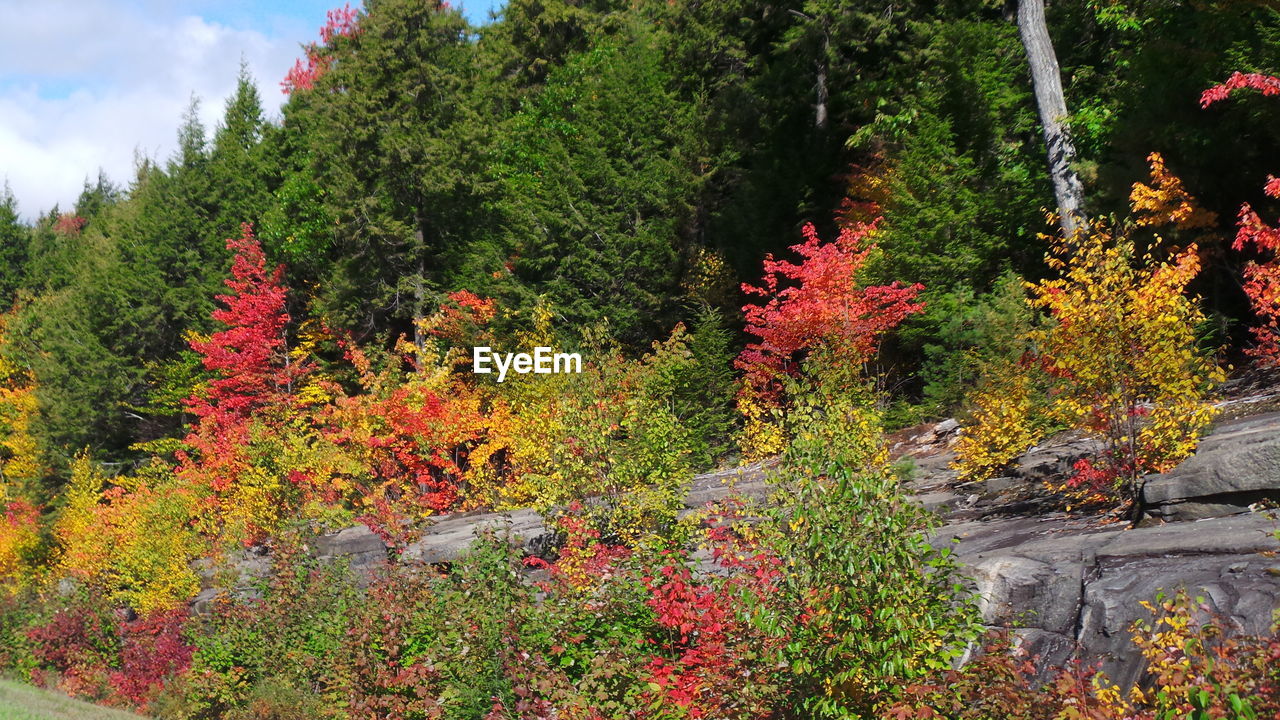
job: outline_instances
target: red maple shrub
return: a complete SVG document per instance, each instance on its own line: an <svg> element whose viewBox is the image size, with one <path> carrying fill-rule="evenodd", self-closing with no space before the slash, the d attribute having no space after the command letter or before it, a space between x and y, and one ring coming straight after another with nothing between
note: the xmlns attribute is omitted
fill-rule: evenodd
<svg viewBox="0 0 1280 720"><path fill-rule="evenodd" d="M185 635L188 613L185 607L155 614L150 617L122 622L119 627L120 641L119 668L110 673L109 682L116 693L132 705L145 710L148 704L170 679L184 673L190 665L195 648L187 642Z"/></svg>
<svg viewBox="0 0 1280 720"><path fill-rule="evenodd" d="M746 381L765 399L778 399L781 377L797 373L801 354L822 342L852 365L861 365L874 354L884 333L900 324L906 317L923 309L923 304L915 301L923 285L899 283L862 287L859 277L875 245L869 242L879 221L868 224L856 223L842 227L836 240L824 243L811 223L803 228L804 241L790 248L803 259L797 263L765 257L763 285L742 284L743 292L765 298L764 304L745 304L746 331L760 339L747 345L734 364L746 373Z"/></svg>
<svg viewBox="0 0 1280 720"><path fill-rule="evenodd" d="M25 633L36 668L32 674L36 681L46 680L46 673L52 672L59 688L71 695L98 700L106 699L110 694L108 671L119 651L119 640L114 613L104 605L86 597L75 597L66 605L58 609L45 621L29 627Z"/></svg>
<svg viewBox="0 0 1280 720"><path fill-rule="evenodd" d="M670 553L656 569L643 575L648 606L654 611L659 629L653 641L654 650L645 670L650 690L645 696L653 703L673 703L691 718L762 718L772 716L772 708L784 694L779 662L780 650L791 638L780 626L775 633L766 632L753 616L753 610L770 606L783 572L783 561L757 539L743 536L744 506L732 498L709 509L703 545L715 563L716 572L694 574L687 552ZM729 686L738 689L731 693L723 691Z"/></svg>

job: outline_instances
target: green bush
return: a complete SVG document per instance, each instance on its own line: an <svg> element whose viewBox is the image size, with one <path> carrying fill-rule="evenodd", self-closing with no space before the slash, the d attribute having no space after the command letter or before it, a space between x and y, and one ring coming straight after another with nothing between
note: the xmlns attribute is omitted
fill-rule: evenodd
<svg viewBox="0 0 1280 720"><path fill-rule="evenodd" d="M257 597L233 596L219 598L212 613L191 633L196 650L188 677L188 718L218 718L231 711L245 708L263 683L263 692L287 685L306 695L322 698L336 707L345 702L341 659L352 614L361 603L361 594L349 569L341 563L325 564L311 557L299 539L281 538L275 546L271 576L256 588Z"/></svg>
<svg viewBox="0 0 1280 720"><path fill-rule="evenodd" d="M772 630L789 635L782 657L792 672L790 696L806 717L865 718L880 697L912 679L949 666L977 634L977 616L949 550L934 550L926 534L937 519L903 494L882 445L880 423L871 392L852 370L819 353L807 362L806 391L793 395L799 399L788 417L793 439L774 481L784 502L770 514L773 553L787 563L773 601L777 608L761 618Z"/></svg>

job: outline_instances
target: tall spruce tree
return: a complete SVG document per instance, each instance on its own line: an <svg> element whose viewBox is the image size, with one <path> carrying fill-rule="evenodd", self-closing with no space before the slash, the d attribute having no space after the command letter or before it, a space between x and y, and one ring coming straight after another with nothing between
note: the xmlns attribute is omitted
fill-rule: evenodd
<svg viewBox="0 0 1280 720"><path fill-rule="evenodd" d="M16 200L7 181L0 191L0 307L7 309L15 302L18 289L24 285L28 256L29 230L21 221Z"/></svg>
<svg viewBox="0 0 1280 720"><path fill-rule="evenodd" d="M474 104L482 80L476 70L472 32L460 12L443 3L406 0L370 0L353 33L334 33L322 51L330 59L312 88L296 90L286 112L286 123L299 123L336 232L333 269L326 283L326 309L348 328L364 334L386 328L411 333L419 344L423 342L418 321L434 308L440 279L471 236L469 230L478 207L479 155L488 123Z"/></svg>

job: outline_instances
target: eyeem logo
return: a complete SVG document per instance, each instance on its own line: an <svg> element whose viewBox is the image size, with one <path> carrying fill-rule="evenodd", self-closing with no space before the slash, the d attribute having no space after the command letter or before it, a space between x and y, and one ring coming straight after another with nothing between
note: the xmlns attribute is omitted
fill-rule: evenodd
<svg viewBox="0 0 1280 720"><path fill-rule="evenodd" d="M488 346L473 347L473 372L479 374L491 374L496 366L497 382L503 382L509 370L522 374L532 373L541 374L564 373L582 373L581 356L577 353L561 353L553 352L552 348L540 346L534 348L533 354L523 353L496 353Z"/></svg>

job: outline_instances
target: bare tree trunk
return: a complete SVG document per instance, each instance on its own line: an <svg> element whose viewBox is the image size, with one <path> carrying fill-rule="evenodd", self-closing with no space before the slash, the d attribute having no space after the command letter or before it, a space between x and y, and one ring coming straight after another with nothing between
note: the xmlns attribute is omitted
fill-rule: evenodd
<svg viewBox="0 0 1280 720"><path fill-rule="evenodd" d="M821 47L821 57L817 60L816 87L815 125L818 130L825 130L828 123L828 110L829 92L827 80L828 68L829 36L824 29Z"/></svg>
<svg viewBox="0 0 1280 720"><path fill-rule="evenodd" d="M819 51L820 55L815 61L815 92L816 96L814 121L816 129L821 130L827 129L829 112L828 61L830 50L830 37L826 22L821 25L822 37ZM810 24L815 24L817 19L795 9L788 9L791 15Z"/></svg>
<svg viewBox="0 0 1280 720"><path fill-rule="evenodd" d="M1082 209L1083 191L1081 181L1071 165L1076 154L1065 120L1068 114L1061 82L1060 71L1045 19L1044 0L1017 0L1017 23L1029 66L1047 151L1049 170L1058 206L1062 231L1067 235L1073 234L1083 221Z"/></svg>
<svg viewBox="0 0 1280 720"><path fill-rule="evenodd" d="M425 349L425 338L423 334L423 324L425 319L426 299L425 286L425 233L421 217L415 216L415 240L418 265L416 277L414 281L414 304L412 316L414 344L417 356L415 362L420 370Z"/></svg>

